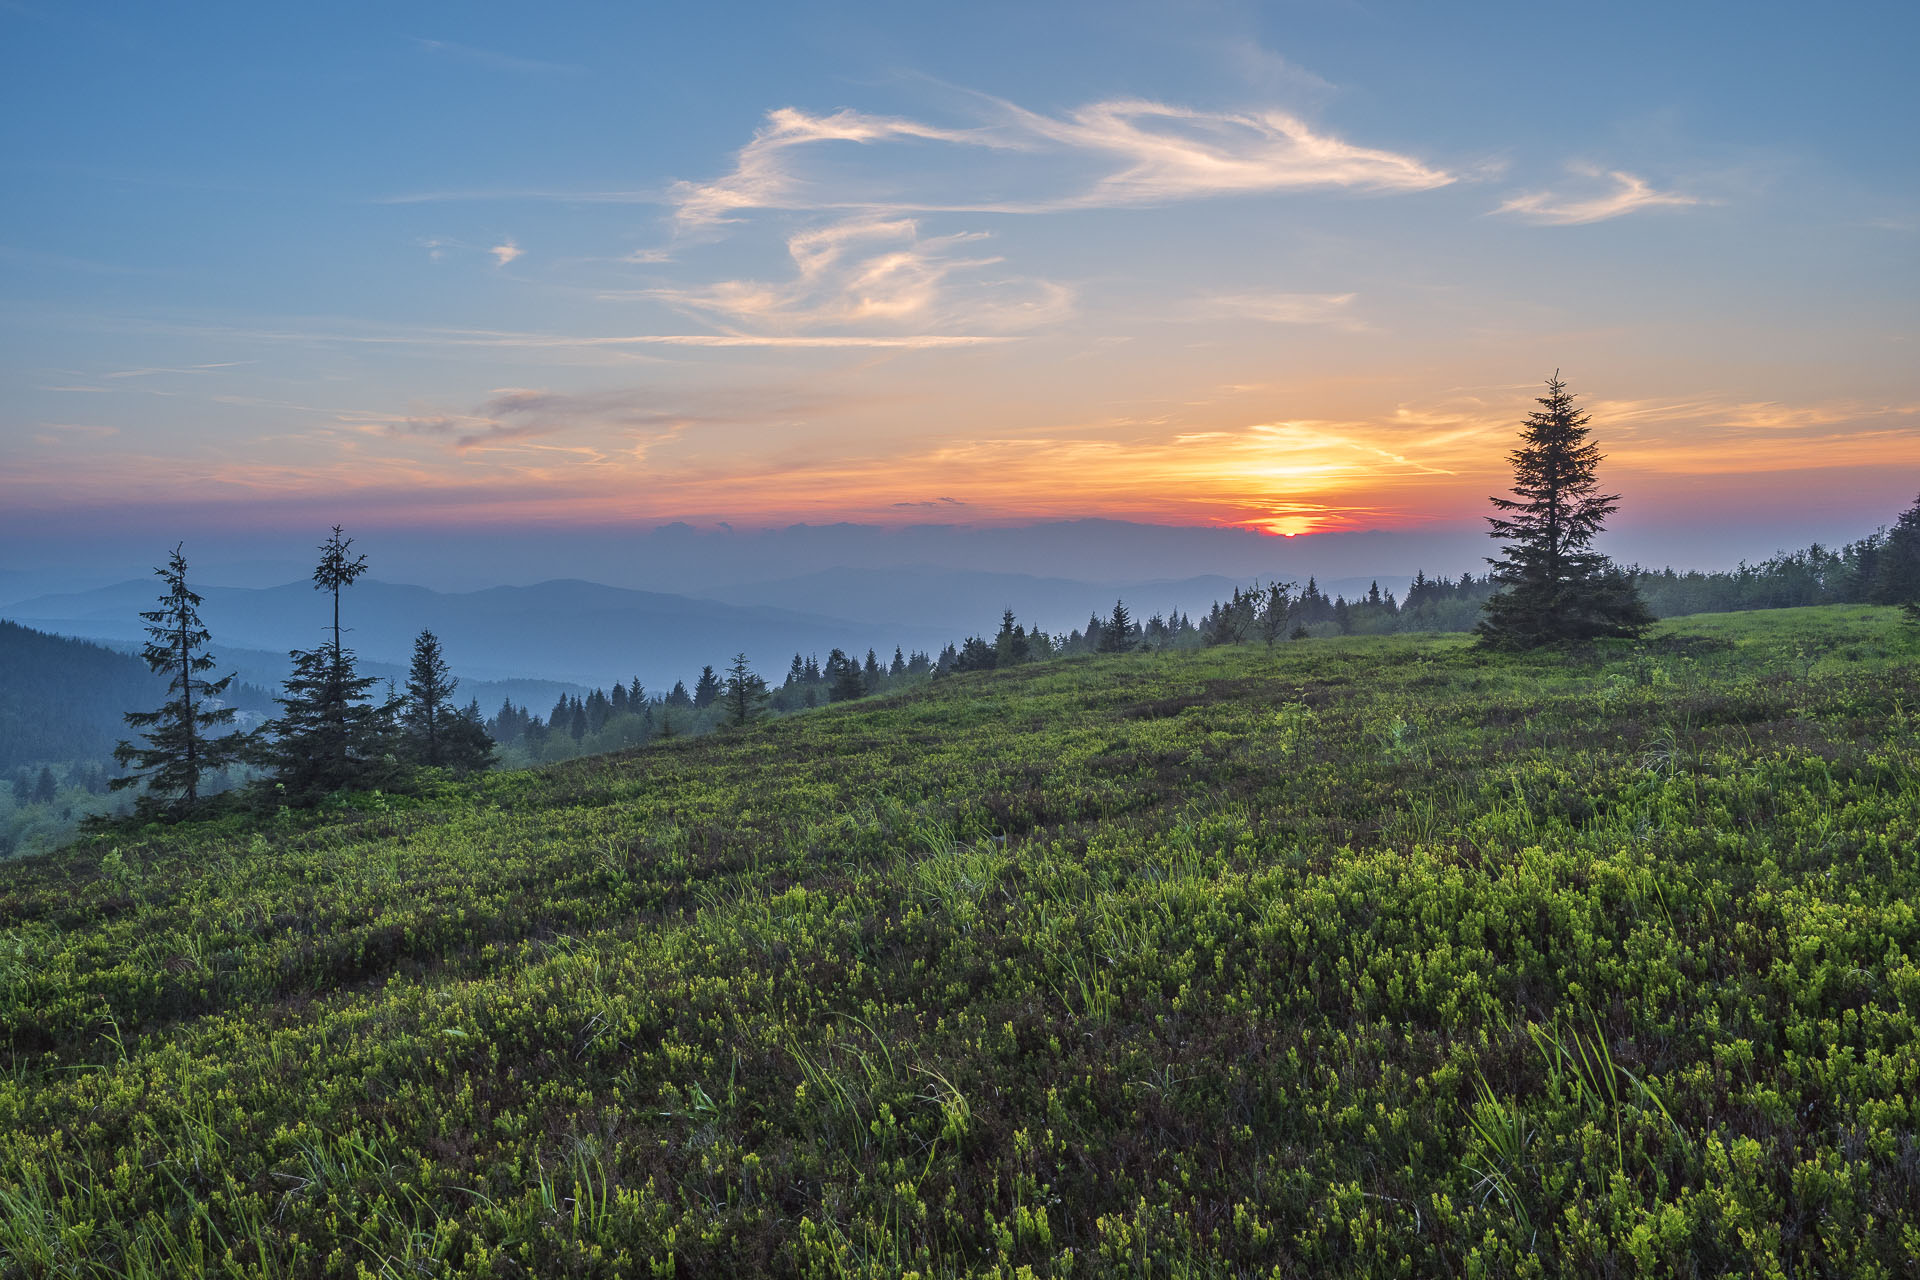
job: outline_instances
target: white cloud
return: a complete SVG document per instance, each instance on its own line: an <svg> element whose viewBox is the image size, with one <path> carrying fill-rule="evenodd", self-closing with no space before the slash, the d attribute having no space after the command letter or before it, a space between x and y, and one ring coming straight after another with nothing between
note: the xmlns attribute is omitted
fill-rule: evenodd
<svg viewBox="0 0 1920 1280"><path fill-rule="evenodd" d="M1139 100L1099 103L1078 110L1065 122L1021 111L1018 116L1036 134L1072 148L1111 155L1126 165L1077 197L1066 197L1062 205L1087 207L1162 202L1176 199L1312 188L1412 191L1448 185L1452 175L1395 152L1358 146L1314 130L1297 117L1276 111L1242 114L1210 113Z"/></svg>
<svg viewBox="0 0 1920 1280"><path fill-rule="evenodd" d="M671 197L683 225L711 224L751 209L861 209L896 213L934 210L1024 213L1160 203L1184 199L1319 188L1382 191L1425 190L1455 182L1454 175L1405 154L1351 144L1282 111L1210 112L1142 100L1106 100L1056 118L990 99L997 119L978 129L949 129L896 117L879 117L848 110L818 117L793 108L778 109L738 154L733 172L709 183L677 183ZM981 200L957 191L948 199L933 193L956 178L934 172L890 180L810 173L804 161L818 143L862 144L932 142L1032 159L1031 175L995 172L990 186L1021 179L1033 189L1019 196ZM899 194L908 185L919 194Z"/></svg>
<svg viewBox="0 0 1920 1280"><path fill-rule="evenodd" d="M1227 294L1199 299L1191 308L1196 318L1227 318L1277 324L1315 325L1357 330L1367 327L1352 314L1352 304L1357 295L1351 292L1339 294L1289 293Z"/></svg>
<svg viewBox="0 0 1920 1280"><path fill-rule="evenodd" d="M495 258L497 266L504 267L522 256L524 252L510 236L487 251Z"/></svg>
<svg viewBox="0 0 1920 1280"><path fill-rule="evenodd" d="M976 132L947 130L900 118L880 117L845 109L829 116L812 116L791 107L770 111L766 123L737 155L733 173L711 183L676 183L672 194L681 221L696 224L728 220L731 214L745 209L835 207L803 194L804 183L785 166L785 153L794 148L825 141L867 143L893 139L921 139L995 146L991 139Z"/></svg>
<svg viewBox="0 0 1920 1280"><path fill-rule="evenodd" d="M1047 281L960 279L1002 262L997 256L965 256L955 251L987 238L978 232L922 238L915 218L854 218L796 233L786 242L796 275L783 283L733 279L697 289L655 289L627 295L648 298L729 324L790 332L797 329L857 325L912 325L1004 331L1029 328L1064 315L1073 302L1070 290Z"/></svg>
<svg viewBox="0 0 1920 1280"><path fill-rule="evenodd" d="M150 331L177 333L253 342L417 347L432 349L491 349L557 353L611 352L643 347L921 349L991 345L1015 340L1004 334L950 334L932 333L804 335L800 334L694 333L658 333L583 336L509 331L438 328L361 333L319 330L154 324Z"/></svg>
<svg viewBox="0 0 1920 1280"><path fill-rule="evenodd" d="M104 374L105 378L116 379L143 377L159 374L197 375L250 363L245 361L222 361L182 367L149 367L109 372Z"/></svg>
<svg viewBox="0 0 1920 1280"><path fill-rule="evenodd" d="M641 457L648 448L692 428L755 426L797 426L842 412L871 398L799 386L735 386L673 396L652 385L576 393L540 388L506 387L489 390L487 401L465 413L421 407L406 415L355 414L341 419L359 433L392 437L447 438L458 451L513 444L561 433L579 433L601 440L614 433L627 441L627 451Z"/></svg>
<svg viewBox="0 0 1920 1280"><path fill-rule="evenodd" d="M1543 225L1576 225L1606 220L1647 208L1692 206L1706 203L1702 199L1673 192L1657 192L1645 180L1624 171L1603 171L1587 166L1570 166L1572 172L1595 179L1603 177L1612 180L1612 189L1583 198L1565 197L1549 191L1525 193L1509 199L1492 212L1514 214Z"/></svg>

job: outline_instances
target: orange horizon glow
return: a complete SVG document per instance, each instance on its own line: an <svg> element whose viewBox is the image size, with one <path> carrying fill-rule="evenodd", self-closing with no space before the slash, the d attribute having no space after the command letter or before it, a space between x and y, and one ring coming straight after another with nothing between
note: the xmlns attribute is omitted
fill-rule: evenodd
<svg viewBox="0 0 1920 1280"><path fill-rule="evenodd" d="M200 509L333 503L346 509L404 510L407 523L489 522L587 525L674 521L760 525L817 522L1006 524L1066 518L1109 518L1170 525L1241 528L1283 538L1362 529L1406 529L1476 518L1490 495L1507 491L1507 456L1527 395L1518 388L1501 404L1398 406L1381 418L1266 420L1239 427L1204 427L1190 420L939 441L930 446L878 455L852 440L836 457L817 450L774 451L746 457L705 447L682 431L668 430L638 445L568 444L556 438L508 439L457 448L349 423L319 436L312 456L276 462L119 454L58 481L19 467L0 480L0 493L19 510L33 510L57 491L59 509L167 505L189 491ZM1629 495L1703 486L1732 495L1745 477L1869 467L1920 468L1920 406L1840 402L1800 407L1692 400L1675 402L1597 401L1590 406L1608 483Z"/></svg>

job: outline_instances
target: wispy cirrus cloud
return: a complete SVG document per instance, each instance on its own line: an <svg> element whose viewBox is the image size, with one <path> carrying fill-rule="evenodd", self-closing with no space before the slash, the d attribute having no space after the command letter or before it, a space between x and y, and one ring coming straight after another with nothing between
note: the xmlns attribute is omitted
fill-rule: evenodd
<svg viewBox="0 0 1920 1280"><path fill-rule="evenodd" d="M639 461L654 446L694 427L792 427L873 399L782 387L712 389L696 395L676 394L653 388L617 388L581 393L541 388L496 388L485 402L466 413L430 411L398 416L356 415L357 430L390 437L415 436L450 438L459 453L575 431L605 449ZM609 435L621 440L617 449L606 444Z"/></svg>
<svg viewBox="0 0 1920 1280"><path fill-rule="evenodd" d="M538 75L578 75L584 73L584 67L509 54L448 41L413 37L412 42L424 52L441 58L499 71Z"/></svg>
<svg viewBox="0 0 1920 1280"><path fill-rule="evenodd" d="M1140 100L1095 103L1057 119L1014 109L1016 121L1037 136L1068 147L1110 156L1123 166L1081 193L1063 198L1063 207L1095 207L1286 190L1333 188L1378 191L1418 191L1448 185L1454 176L1399 152L1354 145L1330 134L1317 132L1298 116L1278 111L1243 113L1208 112Z"/></svg>
<svg viewBox="0 0 1920 1280"><path fill-rule="evenodd" d="M1577 225L1607 220L1649 208L1694 206L1709 203L1701 198L1670 191L1658 191L1640 177L1621 170L1604 171L1588 166L1571 166L1572 172L1590 179L1605 179L1611 182L1611 189L1582 197L1563 195L1550 191L1535 191L1514 196L1492 211L1496 214L1513 214L1542 225Z"/></svg>
<svg viewBox="0 0 1920 1280"><path fill-rule="evenodd" d="M495 267L504 267L524 256L525 252L513 236L503 235L490 244L485 240L475 242L444 236L425 237L414 242L427 251L428 260L437 263L448 260L449 254L458 254L463 260L483 255L491 258Z"/></svg>
<svg viewBox="0 0 1920 1280"><path fill-rule="evenodd" d="M186 366L158 366L106 372L103 376L110 379L123 379L144 377L163 374L192 375L201 375L250 363L246 361L222 361Z"/></svg>
<svg viewBox="0 0 1920 1280"><path fill-rule="evenodd" d="M1283 110L1209 111L1140 99L1107 99L1056 116L973 94L974 116L961 126L847 108L823 114L788 106L770 112L721 177L673 184L664 195L679 233L699 245L718 229L767 213L816 212L839 215L837 220L784 235L794 272L788 279L734 278L598 291L601 300L655 302L714 325L719 334L634 337L632 345L937 347L970 345L1063 321L1075 313L1076 291L1066 284L1002 269L1002 257L970 248L986 238L977 228L926 235L924 215L963 213L1038 214L1288 191L1410 192L1448 185L1456 176L1413 155L1353 143ZM1223 302L1232 318L1361 329L1340 294ZM507 198L603 199L646 198L639 193L500 192ZM628 266L673 264L679 254L657 247L619 259ZM502 266L520 255L509 239L490 251ZM442 193L391 198L417 201L488 193Z"/></svg>
<svg viewBox="0 0 1920 1280"><path fill-rule="evenodd" d="M735 279L695 288L658 288L611 296L644 297L729 325L780 331L879 324L1009 330L1029 328L1064 316L1072 307L1072 290L1050 281L1017 279L977 280L978 273L1003 261L998 256L967 256L960 250L988 238L976 232L924 238L915 218L855 218L798 232L786 241L795 276L779 283Z"/></svg>
<svg viewBox="0 0 1920 1280"><path fill-rule="evenodd" d="M769 111L766 123L736 155L733 172L708 183L681 182L674 185L670 198L682 223L697 224L724 221L738 211L755 209L847 207L813 191L807 180L792 167L788 153L811 144L838 142L863 144L911 139L994 147L1006 145L984 131L945 129L902 118L871 115L847 109L825 116L810 115L792 107Z"/></svg>
<svg viewBox="0 0 1920 1280"><path fill-rule="evenodd" d="M989 98L989 120L974 128L951 128L848 110L817 116L792 107L769 112L766 123L736 155L733 171L710 182L678 182L669 195L683 226L729 221L752 209L843 209L1028 213L1166 203L1179 200L1294 190L1418 191L1448 185L1455 176L1409 155L1350 143L1283 111L1214 112L1138 99L1101 101L1057 117ZM968 165L962 181L936 163L905 174L826 173L813 166L827 158L822 144L930 143L1000 154L1003 162L988 185L995 189L1024 188L1024 194L984 200L966 193L980 178Z"/></svg>
<svg viewBox="0 0 1920 1280"><path fill-rule="evenodd" d="M913 350L992 345L1018 340L1007 333L779 334L723 333L657 333L586 335L434 327L353 332L336 329L144 323L140 330L254 343L402 347L447 350L473 349L556 355L636 351L651 347L845 349Z"/></svg>
<svg viewBox="0 0 1920 1280"><path fill-rule="evenodd" d="M1189 318L1201 320L1230 319L1262 323L1317 326L1355 331L1364 330L1369 327L1354 314L1353 304L1358 295L1351 292L1338 294L1276 292L1221 294L1198 298L1188 305Z"/></svg>
<svg viewBox="0 0 1920 1280"><path fill-rule="evenodd" d="M1597 426L1603 423L1618 447L1611 450L1622 465L1648 470L1746 473L1869 465L1910 465L1920 454L1920 403L1895 403L1842 399L1796 404L1708 395L1689 399L1599 400L1590 405Z"/></svg>

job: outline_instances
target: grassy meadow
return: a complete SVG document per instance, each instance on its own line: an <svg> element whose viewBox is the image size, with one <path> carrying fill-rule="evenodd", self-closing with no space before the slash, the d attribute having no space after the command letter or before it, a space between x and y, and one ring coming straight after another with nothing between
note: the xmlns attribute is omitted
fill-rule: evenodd
<svg viewBox="0 0 1920 1280"><path fill-rule="evenodd" d="M1920 642L1889 608L1840 607L1674 619L1647 638L1570 656L1488 657L1459 637L1394 636L1072 660L965 677L732 732L279 818L123 829L0 868L0 1274L7 1276L1189 1276L1914 1275L1920 1251Z"/></svg>

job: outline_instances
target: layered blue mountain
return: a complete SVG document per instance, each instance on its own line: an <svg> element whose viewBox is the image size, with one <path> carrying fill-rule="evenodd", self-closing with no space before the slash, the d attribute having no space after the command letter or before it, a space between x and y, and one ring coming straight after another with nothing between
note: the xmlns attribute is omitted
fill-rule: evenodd
<svg viewBox="0 0 1920 1280"><path fill-rule="evenodd" d="M795 651L824 655L835 647L862 654L870 646L890 655L894 646L936 649L954 637L943 627L905 623L879 625L742 601L735 603L562 580L454 594L364 579L346 592L342 608L347 644L366 660L406 663L414 638L423 627L438 634L453 672L469 680L540 679L600 685L637 676L651 688L695 677L703 665L723 666L737 652L747 652L756 667L777 679ZM213 636L213 649L285 650L314 647L324 642L331 617L329 599L304 582L263 589L206 586L201 614ZM132 643L143 635L139 611L153 607L154 582L133 580L81 593L43 596L7 605L0 615L41 630L104 641Z"/></svg>

